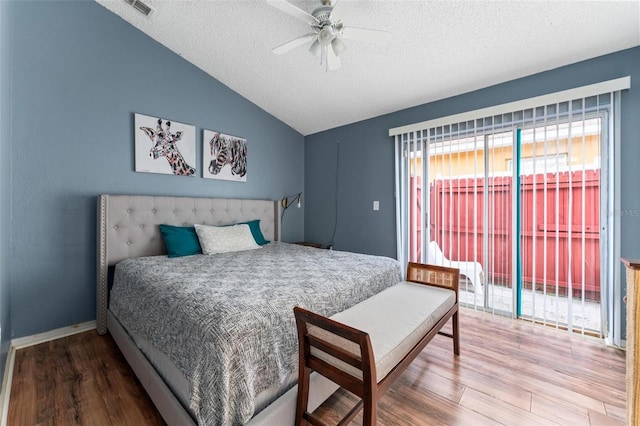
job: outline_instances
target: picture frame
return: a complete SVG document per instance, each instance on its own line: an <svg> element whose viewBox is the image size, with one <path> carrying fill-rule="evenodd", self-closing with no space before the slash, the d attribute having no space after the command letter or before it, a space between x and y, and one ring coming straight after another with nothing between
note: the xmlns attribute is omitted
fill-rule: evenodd
<svg viewBox="0 0 640 426"><path fill-rule="evenodd" d="M246 182L247 178L247 141L243 138L211 130L203 129L203 177L210 179L218 179L242 182Z"/></svg>
<svg viewBox="0 0 640 426"><path fill-rule="evenodd" d="M136 113L134 114L135 172L170 174L182 176L196 176L196 131L194 126L167 119Z"/></svg>

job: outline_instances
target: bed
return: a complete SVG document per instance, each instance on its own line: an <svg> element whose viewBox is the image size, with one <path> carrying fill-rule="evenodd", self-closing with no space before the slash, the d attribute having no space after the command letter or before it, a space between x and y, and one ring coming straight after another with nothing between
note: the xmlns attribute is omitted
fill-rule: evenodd
<svg viewBox="0 0 640 426"><path fill-rule="evenodd" d="M292 424L295 407L295 381L297 370L297 344L292 307L297 304L331 316L400 281L400 264L393 259L312 248L280 242L279 203L275 201L126 195L101 195L98 200L98 245L97 328L99 333L110 333L168 424ZM247 252L168 258L158 228L159 224L184 225L200 224L220 226L259 219L262 232L271 243ZM318 380L313 405L318 405L334 391L336 385Z"/></svg>

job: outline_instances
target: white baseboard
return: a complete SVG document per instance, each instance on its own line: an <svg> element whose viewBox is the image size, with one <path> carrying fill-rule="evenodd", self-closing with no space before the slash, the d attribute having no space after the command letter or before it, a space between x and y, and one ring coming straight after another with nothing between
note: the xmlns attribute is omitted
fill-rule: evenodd
<svg viewBox="0 0 640 426"><path fill-rule="evenodd" d="M2 385L0 392L0 407L1 411L0 426L6 426L7 424L10 394L12 382L16 350L31 346L91 330L96 328L96 320L57 329L46 332L20 338L14 339L11 342L7 358Z"/></svg>
<svg viewBox="0 0 640 426"><path fill-rule="evenodd" d="M0 407L1 411L0 424L2 426L6 426L8 418L9 401L15 357L15 349L10 345L5 367L1 390L0 391Z"/></svg>
<svg viewBox="0 0 640 426"><path fill-rule="evenodd" d="M83 323L77 324L29 336L13 339L10 345L16 349L16 350L43 343L76 334L91 330L96 328L96 321L94 320Z"/></svg>

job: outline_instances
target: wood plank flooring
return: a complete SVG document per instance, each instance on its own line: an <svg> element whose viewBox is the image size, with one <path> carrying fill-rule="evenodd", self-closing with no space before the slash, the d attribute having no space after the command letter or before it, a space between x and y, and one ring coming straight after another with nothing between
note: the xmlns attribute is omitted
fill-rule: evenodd
<svg viewBox="0 0 640 426"><path fill-rule="evenodd" d="M525 322L496 317L461 309L461 357L453 358L451 339L437 336L380 401L378 425L406 425L625 425L625 375L624 352L606 347L599 341ZM110 337L92 331L17 351L9 412L8 425L163 425L162 420ZM346 392L339 391L317 410L328 424L349 410L356 399ZM362 424L361 414L351 424Z"/></svg>
<svg viewBox="0 0 640 426"><path fill-rule="evenodd" d="M7 424L12 426L53 425L159 425L164 424L159 414L110 336L100 336L93 330L38 345L18 350L16 355Z"/></svg>

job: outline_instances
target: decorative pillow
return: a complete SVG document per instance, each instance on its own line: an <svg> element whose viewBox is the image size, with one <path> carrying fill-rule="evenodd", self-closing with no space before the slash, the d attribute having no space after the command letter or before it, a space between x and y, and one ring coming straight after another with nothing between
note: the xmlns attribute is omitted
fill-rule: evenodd
<svg viewBox="0 0 640 426"><path fill-rule="evenodd" d="M168 257L177 257L198 254L202 253L200 242L193 226L186 226L188 227L160 224L159 226L162 237L168 252Z"/></svg>
<svg viewBox="0 0 640 426"><path fill-rule="evenodd" d="M204 254L213 254L249 250L261 248L255 241L248 224L242 224L220 227L201 225L196 224L194 227Z"/></svg>
<svg viewBox="0 0 640 426"><path fill-rule="evenodd" d="M263 245L270 243L270 241L265 239L260 227L260 219L245 222L241 222L241 224L245 224L249 225L251 232L256 243L262 246Z"/></svg>

